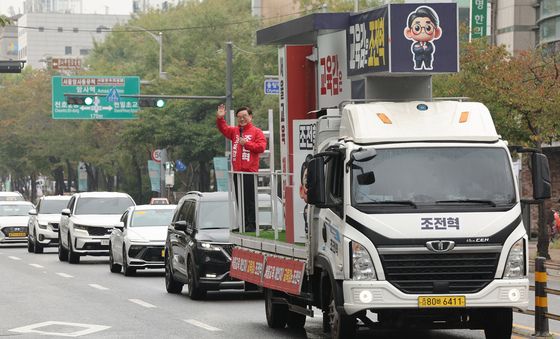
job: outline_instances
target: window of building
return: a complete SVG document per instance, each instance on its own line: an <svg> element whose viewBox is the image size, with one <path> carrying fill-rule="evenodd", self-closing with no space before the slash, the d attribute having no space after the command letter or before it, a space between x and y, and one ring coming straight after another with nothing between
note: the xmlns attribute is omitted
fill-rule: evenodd
<svg viewBox="0 0 560 339"><path fill-rule="evenodd" d="M90 49L80 49L80 55L86 56L84 55L89 55L90 51Z"/></svg>
<svg viewBox="0 0 560 339"><path fill-rule="evenodd" d="M73 31L74 33L78 33L79 32L79 28L75 27L74 26Z"/></svg>
<svg viewBox="0 0 560 339"><path fill-rule="evenodd" d="M72 47L70 46L66 46L65 49L65 55L72 55Z"/></svg>
<svg viewBox="0 0 560 339"><path fill-rule="evenodd" d="M42 27L38 27L38 31L40 32L44 32L44 27L40 26Z"/></svg>
<svg viewBox="0 0 560 339"><path fill-rule="evenodd" d="M58 32L63 32L63 27L58 27Z"/></svg>

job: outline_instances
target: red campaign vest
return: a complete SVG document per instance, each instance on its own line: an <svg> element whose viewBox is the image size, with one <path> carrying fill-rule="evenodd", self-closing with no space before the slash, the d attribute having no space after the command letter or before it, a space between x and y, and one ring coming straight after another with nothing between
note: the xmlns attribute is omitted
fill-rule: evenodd
<svg viewBox="0 0 560 339"><path fill-rule="evenodd" d="M216 118L216 124L218 129L226 138L232 140L232 151L231 155L233 171L244 172L258 172L260 154L265 151L267 143L263 131L250 123L243 127L243 137L249 140L243 147L240 143L239 145L240 131L240 126L228 126L224 118Z"/></svg>

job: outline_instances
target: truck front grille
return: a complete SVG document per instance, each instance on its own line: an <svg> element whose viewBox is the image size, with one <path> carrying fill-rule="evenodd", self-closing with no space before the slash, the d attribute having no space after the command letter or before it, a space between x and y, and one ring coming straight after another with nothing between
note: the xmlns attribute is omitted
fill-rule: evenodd
<svg viewBox="0 0 560 339"><path fill-rule="evenodd" d="M380 256L387 281L388 281L404 293L413 294L446 294L475 293L481 290L494 279L500 252L453 253L453 252L437 254L425 251L412 254L393 253L380 251Z"/></svg>

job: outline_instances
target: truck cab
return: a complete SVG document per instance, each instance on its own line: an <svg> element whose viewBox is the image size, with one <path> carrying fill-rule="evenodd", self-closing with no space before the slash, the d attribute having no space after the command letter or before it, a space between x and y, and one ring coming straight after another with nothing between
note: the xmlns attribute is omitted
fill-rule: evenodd
<svg viewBox="0 0 560 339"><path fill-rule="evenodd" d="M364 318L367 310L377 314L377 327L462 328L484 329L488 338L510 338L512 326L512 308L526 308L528 304L528 238L522 221L519 189L507 143L497 134L488 109L481 103L454 101L412 101L408 102L379 102L345 105L340 114L327 114L317 120L316 153L309 163L307 177L312 246L317 249L312 265L330 279L320 282L332 290L330 304L322 300L323 309L331 319L338 319L333 330L344 336L355 330L355 318ZM546 158L535 154L533 179L535 199L546 197L550 192Z"/></svg>

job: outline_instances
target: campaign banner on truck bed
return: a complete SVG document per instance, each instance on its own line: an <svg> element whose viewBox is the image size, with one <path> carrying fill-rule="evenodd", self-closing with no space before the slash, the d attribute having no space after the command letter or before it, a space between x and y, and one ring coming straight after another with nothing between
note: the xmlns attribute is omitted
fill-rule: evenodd
<svg viewBox="0 0 560 339"><path fill-rule="evenodd" d="M346 31L347 59L348 76L366 75L377 73L447 73L458 72L459 68L458 27L458 12L456 3L427 3L423 4L393 4L370 11L350 16L349 26Z"/></svg>
<svg viewBox="0 0 560 339"><path fill-rule="evenodd" d="M263 278L263 287L282 291L293 294L299 294L302 286L305 266L305 262L292 259L287 259L278 257L268 256L266 259L266 263Z"/></svg>
<svg viewBox="0 0 560 339"><path fill-rule="evenodd" d="M259 285L259 287L262 283L262 281L264 262L264 255L260 253L246 250L236 247L234 247L232 254L232 260L230 266L230 276L244 281Z"/></svg>

